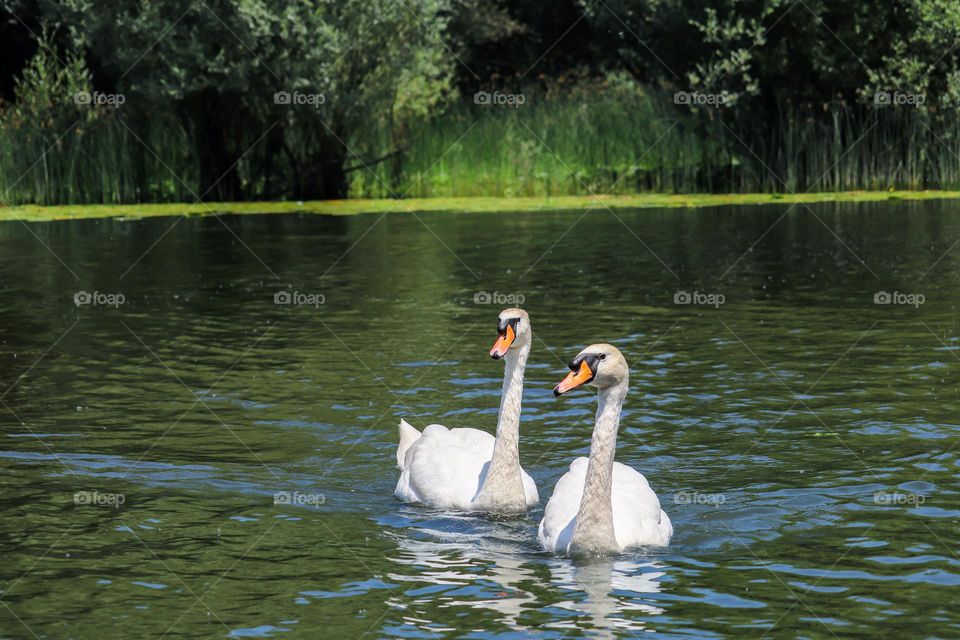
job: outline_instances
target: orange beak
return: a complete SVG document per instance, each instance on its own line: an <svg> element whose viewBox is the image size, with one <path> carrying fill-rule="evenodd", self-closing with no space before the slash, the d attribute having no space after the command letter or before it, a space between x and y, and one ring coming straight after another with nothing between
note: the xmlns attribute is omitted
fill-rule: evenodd
<svg viewBox="0 0 960 640"><path fill-rule="evenodd" d="M514 341L516 336L512 326L507 325L506 330L502 335L498 336L498 338L490 351L490 356L494 359L500 359L505 355Z"/></svg>
<svg viewBox="0 0 960 640"><path fill-rule="evenodd" d="M581 361L580 367L578 371L572 371L555 387L554 392L555 396L559 396L592 380L594 375L586 361Z"/></svg>

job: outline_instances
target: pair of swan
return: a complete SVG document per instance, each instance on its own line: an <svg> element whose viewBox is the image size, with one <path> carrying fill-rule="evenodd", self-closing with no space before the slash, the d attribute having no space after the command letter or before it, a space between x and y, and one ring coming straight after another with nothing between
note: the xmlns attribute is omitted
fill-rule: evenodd
<svg viewBox="0 0 960 640"><path fill-rule="evenodd" d="M548 503L538 530L538 540L545 550L559 554L598 555L621 552L635 546L667 546L672 535L672 524L644 476L628 466L614 461L618 425L629 382L629 369L620 351L608 344L594 344L585 349L569 364L570 372L553 390L557 397L585 384L598 388L599 401L589 458L577 458L558 482ZM501 311L498 322L498 337L489 355L505 361L505 373L496 436L472 428L449 429L434 423L420 432L401 419L397 463L402 472L394 494L404 502L419 503L438 508L495 513L519 513L539 502L537 487L519 463L519 425L524 371L532 343L532 330L527 312L517 308Z"/></svg>

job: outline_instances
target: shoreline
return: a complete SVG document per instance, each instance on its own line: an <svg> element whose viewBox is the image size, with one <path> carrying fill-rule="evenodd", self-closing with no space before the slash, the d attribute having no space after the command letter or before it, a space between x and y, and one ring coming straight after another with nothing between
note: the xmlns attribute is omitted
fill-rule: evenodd
<svg viewBox="0 0 960 640"><path fill-rule="evenodd" d="M802 204L833 202L874 202L888 200L916 201L921 200L960 199L960 191L933 191L861 191L785 194L647 194L601 196L511 197L473 197L390 199L354 199L298 202L290 201L100 205L58 205L48 206L26 205L0 208L0 221L47 222L51 221L112 218L132 219L184 215L198 216L215 214L232 215L298 213L316 215L346 216L367 213L419 213L442 212L463 213L603 210L607 207L619 209L636 208L700 208L737 205Z"/></svg>

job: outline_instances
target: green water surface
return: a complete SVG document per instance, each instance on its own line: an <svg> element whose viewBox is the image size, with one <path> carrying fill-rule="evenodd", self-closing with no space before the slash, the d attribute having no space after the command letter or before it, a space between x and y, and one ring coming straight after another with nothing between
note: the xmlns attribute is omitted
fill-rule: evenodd
<svg viewBox="0 0 960 640"><path fill-rule="evenodd" d="M945 201L706 209L329 217L286 215L0 224L0 638L398 637L405 638L639 637L650 632L665 638L960 637L960 498L958 494L960 377L960 203ZM633 374L616 457L646 474L675 525L673 545L593 562L575 562L541 553L534 537L543 506L522 518L495 521L400 504L393 497L397 421L494 429L503 365L488 358L499 310L522 298L536 334L524 395L521 455L545 502L572 459L587 452L596 398L585 390L556 400L551 392L571 357L589 342L611 341L625 353Z"/></svg>

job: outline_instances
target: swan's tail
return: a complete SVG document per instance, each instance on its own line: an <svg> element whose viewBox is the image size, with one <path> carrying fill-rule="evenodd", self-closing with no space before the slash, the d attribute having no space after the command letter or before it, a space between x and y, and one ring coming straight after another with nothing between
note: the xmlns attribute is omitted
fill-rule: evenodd
<svg viewBox="0 0 960 640"><path fill-rule="evenodd" d="M399 443L397 451L397 465L402 471L404 468L406 454L409 448L421 435L419 431L402 418L399 424Z"/></svg>

